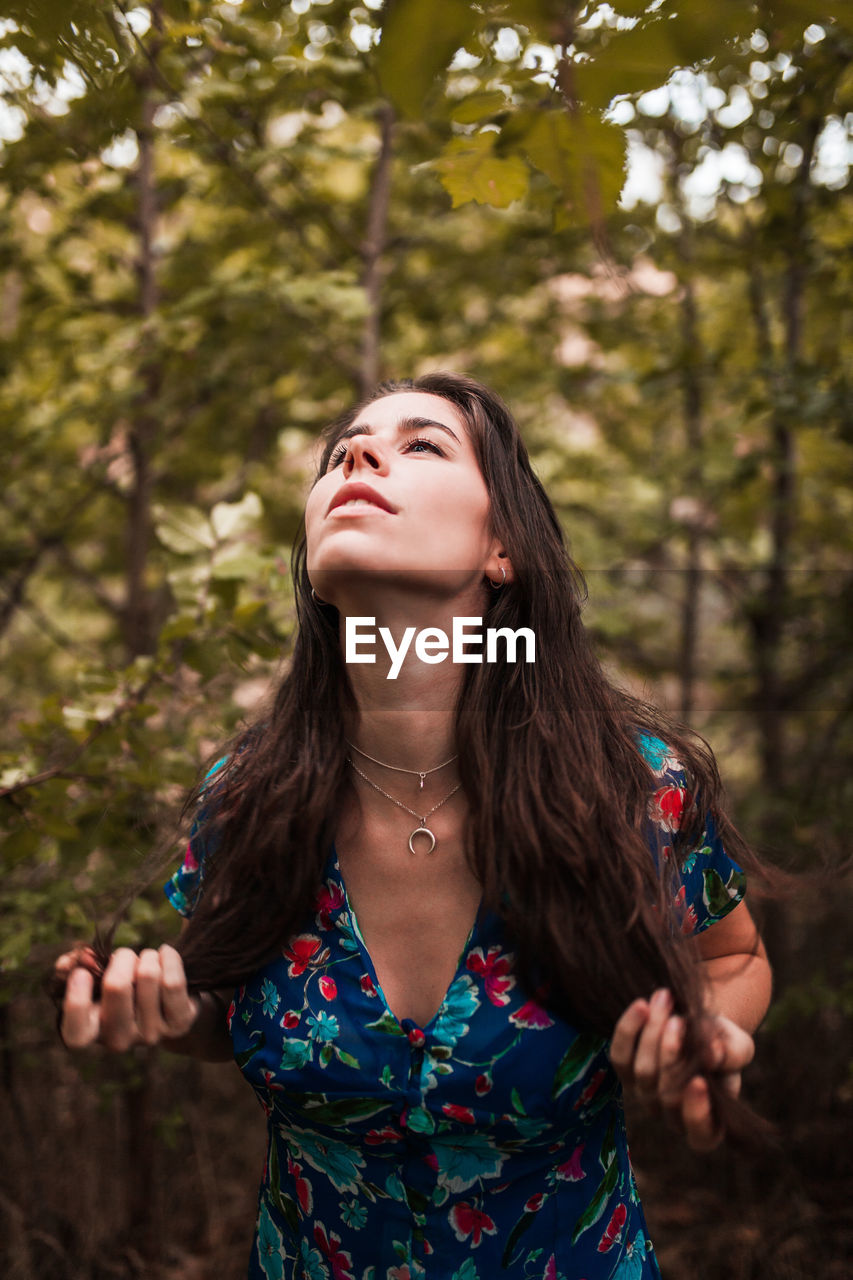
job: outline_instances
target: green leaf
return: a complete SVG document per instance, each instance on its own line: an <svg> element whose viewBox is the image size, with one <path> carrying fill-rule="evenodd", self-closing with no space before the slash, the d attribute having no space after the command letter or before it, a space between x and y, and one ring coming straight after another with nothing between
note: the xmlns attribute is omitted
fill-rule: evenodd
<svg viewBox="0 0 853 1280"><path fill-rule="evenodd" d="M510 1264L516 1245L523 1234L528 1230L535 1218L536 1214L525 1211L515 1223L508 1237L502 1257L502 1268L508 1268Z"/></svg>
<svg viewBox="0 0 853 1280"><path fill-rule="evenodd" d="M560 1061L552 1083L552 1098L556 1099L577 1080L603 1046L602 1037L590 1032L583 1032L577 1036Z"/></svg>
<svg viewBox="0 0 853 1280"><path fill-rule="evenodd" d="M465 0L388 0L376 62L381 87L402 115L413 119L422 116L424 102L436 80L446 69L456 51L463 46L476 30L479 16L475 8Z"/></svg>
<svg viewBox="0 0 853 1280"><path fill-rule="evenodd" d="M262 513L262 504L258 495L250 490L240 501L232 503L222 502L215 504L211 513L210 522L217 539L222 540L235 538L255 528Z"/></svg>
<svg viewBox="0 0 853 1280"><path fill-rule="evenodd" d="M619 1164L618 1160L613 1160L609 1166L601 1182L587 1208L578 1219L573 1230L572 1244L575 1244L584 1231L593 1225L603 1214L609 1198L616 1186L619 1175Z"/></svg>
<svg viewBox="0 0 853 1280"><path fill-rule="evenodd" d="M675 66L684 64L673 42L677 20L657 16L630 29L610 34L605 46L594 59L573 66L573 88L580 102L586 107L604 109L616 95L636 95L665 84ZM711 51L716 47L713 40L710 44Z"/></svg>
<svg viewBox="0 0 853 1280"><path fill-rule="evenodd" d="M725 883L716 870L712 868L703 871L703 900L710 913L715 916L723 915L730 909L732 901L743 888L746 881L745 873L733 871Z"/></svg>
<svg viewBox="0 0 853 1280"><path fill-rule="evenodd" d="M212 550L216 543L216 536L205 513L195 507L185 504L166 507L161 504L154 504L152 509L156 534L163 545L179 554L195 554L204 550Z"/></svg>
<svg viewBox="0 0 853 1280"><path fill-rule="evenodd" d="M330 1101L322 1094L291 1095L297 1108L313 1123L318 1122L332 1127L336 1127L370 1118L388 1110L390 1104L372 1099L344 1098Z"/></svg>
<svg viewBox="0 0 853 1280"><path fill-rule="evenodd" d="M460 124L474 124L490 118L508 107L508 101L505 94L499 90L475 93L461 100L451 111L451 120Z"/></svg>
<svg viewBox="0 0 853 1280"><path fill-rule="evenodd" d="M445 147L440 157L431 164L440 175L442 184L451 196L454 208L471 200L503 209L526 194L528 183L528 171L523 161L517 156L503 158L495 154L496 133L490 131L463 138L453 138Z"/></svg>
<svg viewBox="0 0 853 1280"><path fill-rule="evenodd" d="M367 1024L367 1029L379 1031L384 1034L399 1036L405 1036L405 1033L397 1019L386 1010L381 1015L378 1019L371 1023Z"/></svg>
<svg viewBox="0 0 853 1280"><path fill-rule="evenodd" d="M587 113L570 114L567 110L548 110L536 113L522 145L530 163L543 172L562 193L564 210L571 224L584 224L595 221L615 210L624 180L626 142L622 130Z"/></svg>
<svg viewBox="0 0 853 1280"><path fill-rule="evenodd" d="M235 1056L235 1062L240 1069L244 1068L252 1058L264 1048L266 1044L265 1034L262 1032L252 1032L251 1039L253 1042L250 1047Z"/></svg>

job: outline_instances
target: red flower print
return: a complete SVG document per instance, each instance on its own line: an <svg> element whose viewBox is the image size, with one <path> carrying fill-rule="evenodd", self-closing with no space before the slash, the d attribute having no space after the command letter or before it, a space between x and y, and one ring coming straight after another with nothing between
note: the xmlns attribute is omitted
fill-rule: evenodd
<svg viewBox="0 0 853 1280"><path fill-rule="evenodd" d="M666 786L658 789L650 799L650 818L667 832L676 832L680 828L689 794L684 787Z"/></svg>
<svg viewBox="0 0 853 1280"><path fill-rule="evenodd" d="M600 1068L593 1076L589 1083L584 1089L574 1104L574 1109L577 1109L589 1102L595 1096L599 1089L607 1074L606 1068Z"/></svg>
<svg viewBox="0 0 853 1280"><path fill-rule="evenodd" d="M292 1179L298 1203L303 1213L307 1215L312 1212L313 1204L312 1190L310 1183L300 1176L302 1172L302 1166L298 1163L288 1153L287 1162L288 1172Z"/></svg>
<svg viewBox="0 0 853 1280"><path fill-rule="evenodd" d="M493 1083L491 1076L487 1074L480 1074L475 1081L475 1091L478 1096L484 1096L492 1089Z"/></svg>
<svg viewBox="0 0 853 1280"><path fill-rule="evenodd" d="M627 1219L627 1208L620 1203L615 1209L597 1247L598 1252L608 1252L618 1241L621 1236L623 1228Z"/></svg>
<svg viewBox="0 0 853 1280"><path fill-rule="evenodd" d="M362 991L367 995L371 997L377 996L377 991L372 979L369 975L365 973L360 977L360 986Z"/></svg>
<svg viewBox="0 0 853 1280"><path fill-rule="evenodd" d="M331 1266L333 1280L353 1280L352 1271L352 1258L348 1252L341 1250L341 1237L330 1230L328 1237L324 1227L319 1223L314 1226L314 1238L320 1250L328 1260Z"/></svg>
<svg viewBox="0 0 853 1280"><path fill-rule="evenodd" d="M474 1114L470 1108L454 1104L443 1104L442 1109L443 1113L451 1118L470 1124L475 1124L475 1119Z"/></svg>
<svg viewBox="0 0 853 1280"><path fill-rule="evenodd" d="M391 1125L387 1125L381 1129L374 1129L367 1132L364 1139L367 1144L372 1145L379 1145L389 1142L397 1142L402 1138L402 1134Z"/></svg>
<svg viewBox="0 0 853 1280"><path fill-rule="evenodd" d="M546 1198L545 1194L541 1192L535 1194L528 1199L524 1206L524 1211L531 1213L535 1213L539 1211L544 1203Z"/></svg>
<svg viewBox="0 0 853 1280"><path fill-rule="evenodd" d="M420 1048L425 1044L426 1038L424 1032L418 1027L414 1026L407 1032L407 1037L411 1046L415 1048Z"/></svg>
<svg viewBox="0 0 853 1280"><path fill-rule="evenodd" d="M183 863L183 868L188 871L194 871L198 869L198 862L196 858L192 846L191 841L186 848Z"/></svg>
<svg viewBox="0 0 853 1280"><path fill-rule="evenodd" d="M473 948L467 959L467 968L484 978L484 984L487 997L497 1007L505 1005L509 1002L508 992L515 986L516 978L510 975L512 960L510 954L502 954L499 944L489 948L485 956L481 947Z"/></svg>
<svg viewBox="0 0 853 1280"><path fill-rule="evenodd" d="M581 1166L581 1158L585 1144L581 1143L574 1151L568 1161L558 1166L555 1171L557 1179L573 1182L582 1180L586 1175Z"/></svg>
<svg viewBox="0 0 853 1280"><path fill-rule="evenodd" d="M234 1001L232 1000L229 1006L226 1017L229 1030L231 1029L232 1021L236 1011L236 1006Z"/></svg>
<svg viewBox="0 0 853 1280"><path fill-rule="evenodd" d="M321 993L327 1001L335 999L337 995L337 986L334 979L328 976L324 976L319 979L319 985Z"/></svg>
<svg viewBox="0 0 853 1280"><path fill-rule="evenodd" d="M524 1029L543 1029L554 1025L553 1021L544 1009L534 1001L530 1000L525 1003L514 1013L510 1015L509 1021L518 1027Z"/></svg>
<svg viewBox="0 0 853 1280"><path fill-rule="evenodd" d="M493 1235L497 1233L497 1227L494 1221L486 1214L466 1202L455 1204L449 1214L449 1220L456 1236L459 1241L465 1241L470 1235L472 1248L478 1247L484 1234Z"/></svg>
<svg viewBox="0 0 853 1280"><path fill-rule="evenodd" d="M300 934L292 939L289 946L284 949L284 954L291 962L288 967L288 976L292 978L300 976L310 965L319 963L328 957L328 949L318 955L322 943L320 938L310 934Z"/></svg>
<svg viewBox="0 0 853 1280"><path fill-rule="evenodd" d="M556 1260L554 1253L547 1259L543 1280L557 1280Z"/></svg>
<svg viewBox="0 0 853 1280"><path fill-rule="evenodd" d="M315 909L317 913L317 924L320 929L327 930L332 926L331 913L342 906L345 899L342 887L334 882L326 882L321 888L315 900Z"/></svg>
<svg viewBox="0 0 853 1280"><path fill-rule="evenodd" d="M686 935L691 935L695 932L698 919L695 907L692 903L688 909L686 902L686 886L682 885L674 901L677 913L681 918L681 932Z"/></svg>
<svg viewBox="0 0 853 1280"><path fill-rule="evenodd" d="M287 1010L281 1019L280 1024L283 1028L292 1029L298 1025L300 1020L300 1013L295 1010Z"/></svg>

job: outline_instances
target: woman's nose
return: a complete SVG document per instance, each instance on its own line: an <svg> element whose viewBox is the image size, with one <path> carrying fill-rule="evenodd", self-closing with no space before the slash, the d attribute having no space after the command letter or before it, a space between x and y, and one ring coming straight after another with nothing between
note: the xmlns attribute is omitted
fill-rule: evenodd
<svg viewBox="0 0 853 1280"><path fill-rule="evenodd" d="M348 478L356 468L363 467L379 473L387 472L388 467L386 453L381 443L374 437L366 435L351 437L343 464L343 472Z"/></svg>

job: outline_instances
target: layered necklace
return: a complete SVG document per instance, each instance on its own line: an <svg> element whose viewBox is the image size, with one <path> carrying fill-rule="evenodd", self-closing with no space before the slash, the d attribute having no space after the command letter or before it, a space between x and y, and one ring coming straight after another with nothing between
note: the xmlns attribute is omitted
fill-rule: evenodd
<svg viewBox="0 0 853 1280"><path fill-rule="evenodd" d="M424 814L420 814L382 788L363 772L356 764L351 755L347 755L347 760L354 770L369 786L418 820L419 824L412 832L408 840L408 846L411 853L415 855L414 838L422 835L430 841L429 846L425 851L427 856L436 849L436 837L427 825L427 819L451 798L462 787L459 781L446 796ZM382 768L419 777L421 791L427 776L448 766L458 758L457 754L439 765L423 771L407 769L382 762L372 757L348 741L347 746L361 756Z"/></svg>

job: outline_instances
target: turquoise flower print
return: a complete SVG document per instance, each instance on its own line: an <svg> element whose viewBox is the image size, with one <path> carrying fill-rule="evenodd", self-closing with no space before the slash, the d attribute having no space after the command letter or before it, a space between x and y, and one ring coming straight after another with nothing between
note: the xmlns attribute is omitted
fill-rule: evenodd
<svg viewBox="0 0 853 1280"><path fill-rule="evenodd" d="M282 1236L270 1216L266 1203L261 1204L258 1223L257 1246L261 1269L267 1280L283 1280Z"/></svg>
<svg viewBox="0 0 853 1280"><path fill-rule="evenodd" d="M309 1280L329 1280L329 1272L319 1251L311 1248L306 1240L302 1239L300 1243L301 1262L303 1270L302 1274Z"/></svg>
<svg viewBox="0 0 853 1280"><path fill-rule="evenodd" d="M657 772L661 771L669 755L669 748L660 738L644 733L637 733L637 743L641 754L650 767Z"/></svg>
<svg viewBox="0 0 853 1280"><path fill-rule="evenodd" d="M469 1020L480 1006L480 1000L477 994L475 984L467 973L458 977L450 987L437 1017L433 1034L438 1042L451 1048L467 1033Z"/></svg>
<svg viewBox="0 0 853 1280"><path fill-rule="evenodd" d="M307 1162L313 1168L327 1177L339 1194L358 1195L360 1178L359 1170L365 1167L365 1162L357 1147L333 1139L325 1138L311 1131L287 1128L282 1133L296 1160Z"/></svg>
<svg viewBox="0 0 853 1280"><path fill-rule="evenodd" d="M330 1015L324 1011L320 1011L315 1015L309 1016L307 1020L310 1029L308 1033L310 1039L325 1043L329 1043L335 1040L339 1034L339 1024L337 1019L334 1015Z"/></svg>
<svg viewBox="0 0 853 1280"><path fill-rule="evenodd" d="M451 1280L479 1280L479 1275L475 1263L472 1258L468 1258L463 1263L461 1267L453 1273Z"/></svg>
<svg viewBox="0 0 853 1280"><path fill-rule="evenodd" d="M312 1050L310 1041L298 1039L289 1039L284 1041L282 1051L281 1064L282 1070L298 1070L304 1067L307 1061L311 1058Z"/></svg>
<svg viewBox="0 0 853 1280"><path fill-rule="evenodd" d="M339 1205L342 1221L348 1226L355 1230L359 1230L365 1226L367 1221L367 1208L356 1200L341 1201Z"/></svg>
<svg viewBox="0 0 853 1280"><path fill-rule="evenodd" d="M629 1243L616 1269L613 1273L612 1280L642 1280L644 1261L647 1247L647 1243L642 1232L638 1232L634 1241Z"/></svg>
<svg viewBox="0 0 853 1280"><path fill-rule="evenodd" d="M494 1178L500 1175L506 1156L482 1133L473 1133L462 1142L453 1144L439 1141L434 1142L434 1151L438 1166L437 1175L437 1185L454 1193L464 1191L486 1178Z"/></svg>
<svg viewBox="0 0 853 1280"><path fill-rule="evenodd" d="M266 978L263 982L261 992L263 1013L269 1017L274 1017L280 1004L280 996L276 987L270 979Z"/></svg>
<svg viewBox="0 0 853 1280"><path fill-rule="evenodd" d="M385 1189L389 1196L400 1203L407 1204L407 1197L404 1185L396 1172L391 1172L386 1179Z"/></svg>

